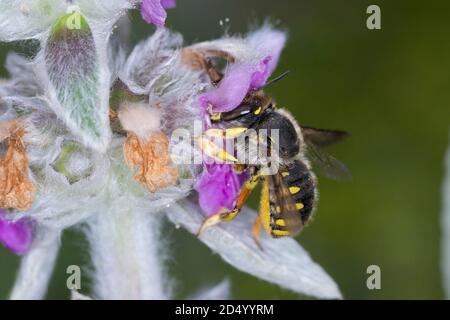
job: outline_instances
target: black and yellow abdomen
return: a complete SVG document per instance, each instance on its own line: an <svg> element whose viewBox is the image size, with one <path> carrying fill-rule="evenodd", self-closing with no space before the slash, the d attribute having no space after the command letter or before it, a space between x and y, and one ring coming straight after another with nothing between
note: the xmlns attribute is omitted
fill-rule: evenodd
<svg viewBox="0 0 450 320"><path fill-rule="evenodd" d="M270 213L266 221L266 228L272 237L294 236L301 231L303 227L309 220L313 211L316 195L316 185L314 176L306 164L298 160L296 160L291 163L282 166L277 175L270 178L270 183L267 183L270 206Z"/></svg>
<svg viewBox="0 0 450 320"><path fill-rule="evenodd" d="M314 205L316 190L316 185L315 180L309 168L303 163L300 161L296 160L291 164L286 166L285 170L281 172L284 184L288 187L289 192L301 217L303 224L306 224L311 216Z"/></svg>

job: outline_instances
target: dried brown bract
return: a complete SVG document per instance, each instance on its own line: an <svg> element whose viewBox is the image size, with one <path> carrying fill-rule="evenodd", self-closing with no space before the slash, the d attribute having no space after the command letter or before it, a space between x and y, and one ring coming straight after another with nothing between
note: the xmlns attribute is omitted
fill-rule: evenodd
<svg viewBox="0 0 450 320"><path fill-rule="evenodd" d="M25 210L30 208L34 199L36 190L29 178L28 170L29 162L25 146L22 139L24 134L24 130L16 120L0 123L0 141L6 145L6 153L0 157L0 207L5 208L14 208L20 210Z"/></svg>
<svg viewBox="0 0 450 320"><path fill-rule="evenodd" d="M205 71L211 79L213 83L219 83L223 76L221 72L217 68L215 59L222 59L230 63L234 63L235 59L232 55L225 51L209 49L205 50L195 49L187 47L181 50L181 61L185 64L189 66L194 70L199 71Z"/></svg>
<svg viewBox="0 0 450 320"><path fill-rule="evenodd" d="M128 136L124 144L124 152L126 163L132 168L137 168L137 172L135 176L135 180L145 185L150 192L155 192L160 189L167 187L176 183L178 176L178 170L171 166L171 160L169 150L169 143L168 138L161 132L159 131L154 133L146 140L140 138L132 132L128 132Z"/></svg>

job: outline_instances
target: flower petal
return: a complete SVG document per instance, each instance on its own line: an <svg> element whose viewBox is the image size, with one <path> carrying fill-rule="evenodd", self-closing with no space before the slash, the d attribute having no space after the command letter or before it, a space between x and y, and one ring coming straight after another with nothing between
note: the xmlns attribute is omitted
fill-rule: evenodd
<svg viewBox="0 0 450 320"><path fill-rule="evenodd" d="M166 9L172 9L176 7L176 0L161 0L161 2L162 6Z"/></svg>
<svg viewBox="0 0 450 320"><path fill-rule="evenodd" d="M306 251L292 238L273 239L264 233L260 238L263 250L258 248L251 234L251 226L256 213L249 209L244 209L236 219L231 222L218 225L206 231L200 236L200 240L221 256L224 260L240 270L298 293L328 299L338 299L342 298L341 294L337 285L334 281L319 265L314 262ZM181 225L189 231L195 234L204 218L199 207L187 201L183 201L179 204L172 205L167 211L169 219L177 225Z"/></svg>
<svg viewBox="0 0 450 320"><path fill-rule="evenodd" d="M200 206L205 213L209 215L218 211L223 208L233 209L234 202L242 184L240 177L234 170L232 165L226 164L214 164L206 167L195 188L199 195L199 202Z"/></svg>
<svg viewBox="0 0 450 320"><path fill-rule="evenodd" d="M281 53L286 41L286 34L281 31L273 29L268 25L250 34L244 41L258 56L248 56L239 63L229 66L225 72L224 77L220 82L219 87L205 94L200 97L200 104L204 108L211 104L214 111L219 112L231 111L240 104L250 90L262 87L276 68ZM239 52L247 52L243 49L239 50L234 49L233 51ZM238 42L234 42L234 47L238 46ZM226 47L219 49L226 52ZM233 46L228 45L228 49L233 48ZM240 53L240 57L245 55Z"/></svg>
<svg viewBox="0 0 450 320"><path fill-rule="evenodd" d="M237 107L243 100L249 91L254 85L260 83L259 75L265 72L263 64L257 63L253 63L249 64L234 64L228 67L222 80L217 88L201 96L200 99L201 106L204 108L211 104L215 112L225 112L230 111Z"/></svg>
<svg viewBox="0 0 450 320"><path fill-rule="evenodd" d="M270 25L267 25L250 34L247 38L248 41L251 46L256 48L257 51L262 53L266 57L263 61L267 64L267 68L266 72L262 75L262 79L259 80L262 86L274 71L277 65L282 51L285 45L287 37L285 33L279 30L276 30L270 27Z"/></svg>
<svg viewBox="0 0 450 320"><path fill-rule="evenodd" d="M249 44L245 38L237 37L227 37L211 41L207 41L194 44L185 48L188 50L200 53L204 55L209 58L215 57L219 53L223 52L227 53L229 57L231 57L238 63L248 62L254 59L259 60L261 58Z"/></svg>
<svg viewBox="0 0 450 320"><path fill-rule="evenodd" d="M144 20L148 23L153 24L158 27L163 27L165 23L166 17L167 19L167 14L165 9L169 9L175 7L176 4L174 0L169 1L165 0L143 0L141 6L141 13Z"/></svg>
<svg viewBox="0 0 450 320"><path fill-rule="evenodd" d="M0 209L0 243L13 252L18 255L22 255L26 253L30 247L33 240L33 227L30 221L26 219L20 220L16 222L8 221L5 217L6 213L4 209Z"/></svg>
<svg viewBox="0 0 450 320"><path fill-rule="evenodd" d="M33 239L33 226L30 220L26 219L20 220L16 222L11 222L6 219L6 212L4 209L0 209L0 243L13 252L18 255L22 255L26 253L30 247L32 243Z"/></svg>
<svg viewBox="0 0 450 320"><path fill-rule="evenodd" d="M108 103L109 89L105 90L105 83L109 81L109 75L106 76L105 67L100 65L99 56L90 27L81 14L79 24L71 19L74 14L68 14L59 19L53 28L45 49L44 55L46 71L50 85L48 89L54 102L51 106L57 115L62 119L75 135L82 139L85 145L95 150L102 152L107 149L111 136L109 124L109 107Z"/></svg>

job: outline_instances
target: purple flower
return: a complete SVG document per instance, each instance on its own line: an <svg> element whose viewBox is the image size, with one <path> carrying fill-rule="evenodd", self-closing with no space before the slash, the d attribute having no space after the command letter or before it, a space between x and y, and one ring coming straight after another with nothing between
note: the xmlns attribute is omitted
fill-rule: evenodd
<svg viewBox="0 0 450 320"><path fill-rule="evenodd" d="M266 27L250 35L247 39L249 45L255 48L255 52L260 53L263 58L234 64L228 67L222 80L217 88L205 94L200 97L200 104L205 109L210 103L214 111L219 112L231 111L241 103L250 90L257 89L263 86L275 69L281 53L286 41L286 34Z"/></svg>
<svg viewBox="0 0 450 320"><path fill-rule="evenodd" d="M246 39L250 47L254 48L254 50L260 58L253 59L249 59L232 64L226 69L224 76L218 87L211 91L200 96L200 105L206 115L206 109L210 104L215 112L224 112L233 110L240 105L250 90L258 89L264 85L277 66L278 60L286 41L286 36L284 32L278 31L267 26L253 33ZM207 166L196 187L199 194L199 203L203 211L209 215L214 213L223 208L233 209L235 200L247 174L238 175L234 170L232 165L226 164L214 164ZM210 125L205 121L206 128Z"/></svg>
<svg viewBox="0 0 450 320"><path fill-rule="evenodd" d="M259 87L263 84L264 74L267 73L267 64L263 61L262 63L244 64L239 64L231 65L226 71L224 77L220 83L219 87L201 96L200 101L202 107L205 108L210 104L213 106L213 110L217 112L223 112L230 111L237 107L242 102L249 90Z"/></svg>
<svg viewBox="0 0 450 320"><path fill-rule="evenodd" d="M246 174L237 174L234 170L232 165L228 164L215 164L211 165L207 165L200 179L195 188L199 194L199 202L200 206L205 213L209 215L218 211L223 208L233 209L235 200L243 183L246 178Z"/></svg>
<svg viewBox="0 0 450 320"><path fill-rule="evenodd" d="M161 0L161 2L162 6L166 9L172 9L176 7L176 0Z"/></svg>
<svg viewBox="0 0 450 320"><path fill-rule="evenodd" d="M261 85L265 84L270 76L275 70L279 60L279 58L284 47L286 42L286 34L281 31L272 29L267 26L250 35L248 39L249 44L255 47L258 51L263 53L265 57L262 62L266 65L265 73L261 74L260 78L258 80L261 84Z"/></svg>
<svg viewBox="0 0 450 320"><path fill-rule="evenodd" d="M6 212L4 209L0 209L0 243L13 252L18 255L22 255L26 253L30 247L33 239L33 227L31 222L27 219L23 219L16 222L11 222L6 219Z"/></svg>
<svg viewBox="0 0 450 320"><path fill-rule="evenodd" d="M143 0L141 6L141 13L144 20L148 23L154 24L158 27L163 27L165 23L166 17L167 19L167 14L165 9L173 9L176 5L176 0Z"/></svg>

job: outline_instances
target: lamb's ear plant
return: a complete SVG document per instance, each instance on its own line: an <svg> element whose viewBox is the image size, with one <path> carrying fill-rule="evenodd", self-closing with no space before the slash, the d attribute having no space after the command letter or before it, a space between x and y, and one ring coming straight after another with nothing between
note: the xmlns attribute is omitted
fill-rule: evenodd
<svg viewBox="0 0 450 320"><path fill-rule="evenodd" d="M0 138L3 152L0 159L0 224L0 242L17 254L23 256L10 297L14 299L44 299L59 249L61 234L69 227L81 226L88 238L92 264L92 291L87 297L73 291L73 299L167 299L172 297L173 281L166 266L170 252L160 231L162 218L195 234L205 216L205 207L228 201L236 192L221 192L237 181L234 173L221 174L208 186L202 182L208 173L204 164L175 161L180 154L198 154L197 145L172 138L175 132L184 132L195 138L196 122L205 127L205 99L225 109L236 107L253 84L264 84L275 68L286 38L283 32L266 25L244 37L228 37L183 48L182 36L163 28L166 15L165 8L173 8L176 1L162 0L134 1L128 0L87 0L0 0L0 41L36 39L40 42L40 52L31 60L13 53L5 60L9 77L0 83ZM259 249L251 235L251 220L256 213L246 207L237 220L205 231L198 239L238 269L302 295L331 299L342 298L337 285L293 238L273 239L264 235ZM121 41L119 17L139 5L143 18L158 27L152 36L136 45L126 57ZM201 53L217 50L233 57L225 72L225 85L216 88L202 68L194 68L185 51ZM230 283L226 282L190 297L203 299L228 298ZM223 195L204 200L211 188ZM201 201L199 206L194 189L198 192Z"/></svg>

